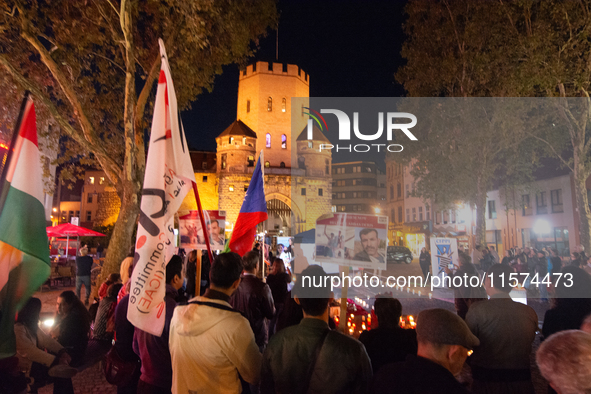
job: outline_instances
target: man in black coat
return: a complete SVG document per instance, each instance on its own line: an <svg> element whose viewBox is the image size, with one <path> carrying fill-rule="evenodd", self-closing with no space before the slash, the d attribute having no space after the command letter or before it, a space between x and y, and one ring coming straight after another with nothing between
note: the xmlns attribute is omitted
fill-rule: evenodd
<svg viewBox="0 0 591 394"><path fill-rule="evenodd" d="M232 295L230 303L233 308L241 312L248 320L255 336L256 342L262 353L268 342L268 330L269 320L274 316L275 312L274 301L269 286L256 276L256 272L259 259L259 253L251 251L243 255L243 273L241 283L237 289Z"/></svg>
<svg viewBox="0 0 591 394"><path fill-rule="evenodd" d="M83 283L86 290L85 306L88 306L91 292L91 287L90 280L91 270L93 263L92 257L88 255L88 249L84 247L80 250L80 255L76 257L76 294L80 299L81 291L81 287Z"/></svg>

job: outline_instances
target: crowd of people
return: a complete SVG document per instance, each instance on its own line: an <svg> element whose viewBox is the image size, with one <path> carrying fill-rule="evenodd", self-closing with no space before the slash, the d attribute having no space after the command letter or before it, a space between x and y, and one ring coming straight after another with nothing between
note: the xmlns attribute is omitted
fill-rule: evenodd
<svg viewBox="0 0 591 394"><path fill-rule="evenodd" d="M195 294L196 255L191 251L184 262L180 256L172 256L166 267L166 316L162 336L154 336L135 327L127 320L129 280L133 271L134 250L122 264L122 272L109 276L99 289L99 302L87 309L78 295L71 291L63 291L58 298L55 324L47 335L39 326L40 300L32 297L19 313L15 327L19 367L30 378L29 393L49 383L54 383L54 393L74 393L71 378L93 357L105 355L104 371L109 382L116 385L118 393L287 393L534 393L529 358L538 328L538 316L530 306L511 300L509 282L490 279L508 277L516 271L512 263L493 261L487 268L487 277L481 289L456 288L456 314L443 309L427 309L417 315L416 330L400 328L402 304L390 295L377 295L374 306L377 321L357 339L337 331L329 313L332 296L329 288L314 288L302 293L298 280L290 292L292 276L281 258L274 258L266 282L257 276L261 253L255 249L242 256L232 253L219 254L205 269L207 280L202 279L201 294ZM544 341L537 353L537 362L551 389L559 393L590 392L591 381L591 276L574 263L561 268L562 274L571 273L575 279L574 286L559 285L551 289L553 304L546 314L542 331ZM449 275L477 275L480 268L472 264L470 256L461 252L459 269ZM473 381L469 387L455 378L468 362ZM327 274L319 265L309 265L301 275L323 277ZM529 250L527 264L535 260L537 251Z"/></svg>

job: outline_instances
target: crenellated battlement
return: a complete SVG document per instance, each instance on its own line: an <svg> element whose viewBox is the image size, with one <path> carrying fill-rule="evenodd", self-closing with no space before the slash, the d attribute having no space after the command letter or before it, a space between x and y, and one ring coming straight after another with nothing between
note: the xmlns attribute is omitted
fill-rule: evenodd
<svg viewBox="0 0 591 394"><path fill-rule="evenodd" d="M258 74L284 75L294 76L301 80L304 84L309 85L309 75L297 65L271 62L263 62L259 61L246 67L246 69L240 71L239 80L244 79L252 76Z"/></svg>

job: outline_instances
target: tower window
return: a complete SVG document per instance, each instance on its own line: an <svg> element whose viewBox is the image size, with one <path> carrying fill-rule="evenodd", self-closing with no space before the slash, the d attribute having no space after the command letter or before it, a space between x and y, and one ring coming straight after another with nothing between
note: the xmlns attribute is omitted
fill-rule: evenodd
<svg viewBox="0 0 591 394"><path fill-rule="evenodd" d="M324 189L320 188L318 190L318 196L323 196L323 190Z"/></svg>
<svg viewBox="0 0 591 394"><path fill-rule="evenodd" d="M306 188L301 188L301 195L304 196L306 195Z"/></svg>
<svg viewBox="0 0 591 394"><path fill-rule="evenodd" d="M246 107L246 112L249 113L250 111L250 100L247 100Z"/></svg>
<svg viewBox="0 0 591 394"><path fill-rule="evenodd" d="M233 144L234 140L234 137L229 137L229 144Z"/></svg>
<svg viewBox="0 0 591 394"><path fill-rule="evenodd" d="M308 141L308 148L312 149L313 147L313 142L312 141Z"/></svg>
<svg viewBox="0 0 591 394"><path fill-rule="evenodd" d="M329 175L330 173L330 167L329 160L327 159L325 159L325 175Z"/></svg>
<svg viewBox="0 0 591 394"><path fill-rule="evenodd" d="M286 112L286 98L283 98L282 101L282 112Z"/></svg>
<svg viewBox="0 0 591 394"><path fill-rule="evenodd" d="M270 112L272 111L272 97L269 97L268 100L268 104L267 111Z"/></svg>
<svg viewBox="0 0 591 394"><path fill-rule="evenodd" d="M243 137L242 140L242 144L245 145L246 145L246 137Z"/></svg>
<svg viewBox="0 0 591 394"><path fill-rule="evenodd" d="M280 168L285 168L285 163L283 162L280 163Z"/></svg>
<svg viewBox="0 0 591 394"><path fill-rule="evenodd" d="M286 149L287 147L287 142L286 135L284 134L282 134L281 139L281 145L282 149Z"/></svg>
<svg viewBox="0 0 591 394"><path fill-rule="evenodd" d="M269 168L270 167L270 163L271 162L267 161L265 163L265 168Z"/></svg>
<svg viewBox="0 0 591 394"><path fill-rule="evenodd" d="M208 178L208 176L203 176L202 178L202 182L207 182Z"/></svg>
<svg viewBox="0 0 591 394"><path fill-rule="evenodd" d="M271 135L272 134L268 133L266 135L266 146L267 148L271 148Z"/></svg>
<svg viewBox="0 0 591 394"><path fill-rule="evenodd" d="M253 167L254 165L254 158L251 154L250 157L249 155L247 160L248 164L248 167Z"/></svg>
<svg viewBox="0 0 591 394"><path fill-rule="evenodd" d="M226 169L227 154L222 154L222 158L221 165L222 170L225 169Z"/></svg>
<svg viewBox="0 0 591 394"><path fill-rule="evenodd" d="M230 192L234 191L234 185L229 185L229 191L232 191Z"/></svg>

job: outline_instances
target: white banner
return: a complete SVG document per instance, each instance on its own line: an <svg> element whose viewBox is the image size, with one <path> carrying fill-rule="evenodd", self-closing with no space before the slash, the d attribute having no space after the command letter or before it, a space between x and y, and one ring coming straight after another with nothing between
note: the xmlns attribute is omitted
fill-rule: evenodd
<svg viewBox="0 0 591 394"><path fill-rule="evenodd" d="M161 68L154 108L154 112L141 201L140 218L137 231L136 252L139 256L131 280L129 304L127 317L133 325L151 334L160 336L163 330L165 315L165 266L174 253L174 217L187 193L191 190L195 178L184 133L177 106L176 97L164 44L160 38Z"/></svg>
<svg viewBox="0 0 591 394"><path fill-rule="evenodd" d="M457 240L453 238L430 238L430 245L432 264L432 276L440 276L444 271L445 267L452 269L452 264L455 268L459 267L458 255Z"/></svg>

